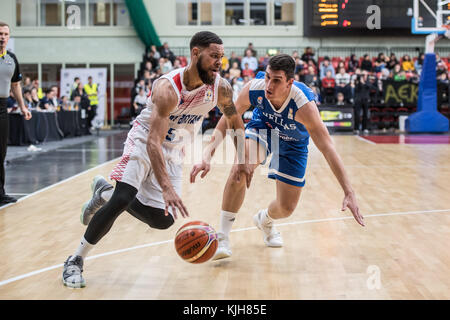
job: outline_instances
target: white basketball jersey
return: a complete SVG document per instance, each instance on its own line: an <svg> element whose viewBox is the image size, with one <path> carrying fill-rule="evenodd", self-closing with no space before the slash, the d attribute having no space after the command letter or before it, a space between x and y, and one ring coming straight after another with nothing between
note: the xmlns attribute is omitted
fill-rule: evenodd
<svg viewBox="0 0 450 320"><path fill-rule="evenodd" d="M160 78L168 79L172 85L178 97L178 103L176 108L170 113L169 120L169 131L163 144L167 146L172 146L175 144L186 143L186 135L189 134L192 140L195 128L200 128L202 123L203 117L212 109L217 105L218 93L218 88L221 76L217 74L214 85L209 85L205 84L191 91L187 91L183 82L183 75L186 68L179 68L165 75ZM148 129L150 116L154 105L150 95L147 99L147 106L136 119L137 122ZM160 80L159 79L154 82L153 87L156 82Z"/></svg>

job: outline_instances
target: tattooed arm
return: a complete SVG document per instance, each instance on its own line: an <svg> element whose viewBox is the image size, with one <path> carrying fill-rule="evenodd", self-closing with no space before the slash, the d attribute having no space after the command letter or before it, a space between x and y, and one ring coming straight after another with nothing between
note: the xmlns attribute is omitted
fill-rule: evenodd
<svg viewBox="0 0 450 320"><path fill-rule="evenodd" d="M213 133L210 143L206 147L204 153L202 165L195 165L191 173L191 183L195 182L195 178L198 173L203 170L201 178L205 176L209 170L209 162L217 147L225 137L226 129L233 129L233 133L234 141L237 153L237 160L239 169L236 173L236 180L240 180L240 173L246 174L247 182L247 187L249 187L253 172L246 162L245 151L245 128L242 119L242 114L250 107L249 94L249 84L244 87L239 96L235 104L233 101L233 91L231 86L225 79L221 79L219 86L218 101L218 107L223 114Z"/></svg>

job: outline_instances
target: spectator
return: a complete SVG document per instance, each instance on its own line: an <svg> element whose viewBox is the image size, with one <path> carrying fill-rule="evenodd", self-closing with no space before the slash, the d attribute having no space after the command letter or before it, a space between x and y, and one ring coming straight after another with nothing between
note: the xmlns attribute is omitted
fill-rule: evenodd
<svg viewBox="0 0 450 320"><path fill-rule="evenodd" d="M249 49L247 50L246 51L246 55L241 61L241 69L244 70L245 68L245 64L248 63L249 69L251 69L254 73L258 68L258 62L256 58L252 55L252 51Z"/></svg>
<svg viewBox="0 0 450 320"><path fill-rule="evenodd" d="M449 85L449 81L447 73L441 73L439 77L438 78L438 84L440 84Z"/></svg>
<svg viewBox="0 0 450 320"><path fill-rule="evenodd" d="M41 99L38 108L38 110L55 111L56 107L53 103L54 91L53 91L50 89L49 88L46 92L45 96Z"/></svg>
<svg viewBox="0 0 450 320"><path fill-rule="evenodd" d="M147 61L151 63L154 69L158 64L159 58L161 57L160 53L155 49L157 48L153 45L152 45L149 52L147 54L145 61Z"/></svg>
<svg viewBox="0 0 450 320"><path fill-rule="evenodd" d="M171 71L173 68L171 61L167 58L163 57L161 57L159 61L159 67L163 75Z"/></svg>
<svg viewBox="0 0 450 320"><path fill-rule="evenodd" d="M343 93L342 92L338 92L337 94L337 98L336 105L338 106L342 106L346 105L345 97Z"/></svg>
<svg viewBox="0 0 450 320"><path fill-rule="evenodd" d="M151 45L150 49L150 53L152 53L155 60L156 58L158 61L161 56L160 52L157 49L155 45Z"/></svg>
<svg viewBox="0 0 450 320"><path fill-rule="evenodd" d="M418 58L416 61L415 60L414 67L418 75L421 75L421 72L423 67L423 63L425 56L425 54L424 53L420 53Z"/></svg>
<svg viewBox="0 0 450 320"><path fill-rule="evenodd" d="M23 80L23 84L22 88L24 92L26 89L30 90L32 85L31 82L31 81L30 77L26 76L26 78L25 76Z"/></svg>
<svg viewBox="0 0 450 320"><path fill-rule="evenodd" d="M73 91L71 96L70 99L72 101L78 101L79 107L83 109L87 110L90 104L90 102L86 93L81 82L78 85L77 89ZM79 97L79 99L76 99L76 97Z"/></svg>
<svg viewBox="0 0 450 320"><path fill-rule="evenodd" d="M169 46L167 42L166 41L160 49L160 55L162 58L166 58L171 62L171 66L174 63L175 57L174 53L169 49Z"/></svg>
<svg viewBox="0 0 450 320"><path fill-rule="evenodd" d="M378 73L379 71L380 73L382 69L386 68L386 58L384 54L385 53L379 53L379 54L376 60L375 59L374 71Z"/></svg>
<svg viewBox="0 0 450 320"><path fill-rule="evenodd" d="M239 62L235 61L229 71L231 80L232 79L241 77L241 70L239 68L238 63Z"/></svg>
<svg viewBox="0 0 450 320"><path fill-rule="evenodd" d="M391 54L387 63L387 68L392 71L399 62L396 57L395 53L391 53Z"/></svg>
<svg viewBox="0 0 450 320"><path fill-rule="evenodd" d="M57 107L58 105L58 87L56 86L51 86L50 90L54 91L53 92L53 99L52 97L53 106Z"/></svg>
<svg viewBox="0 0 450 320"><path fill-rule="evenodd" d="M302 59L301 61L301 58L297 56L295 59L295 74L300 74L304 68L304 63Z"/></svg>
<svg viewBox="0 0 450 320"><path fill-rule="evenodd" d="M394 67L393 74L393 80L396 81L405 81L406 79L406 75L402 68L400 64L398 64Z"/></svg>
<svg viewBox="0 0 450 320"><path fill-rule="evenodd" d="M18 109L18 105L17 101L14 96L12 91L10 89L10 93L9 96L7 100L7 107L8 113L14 112L15 113Z"/></svg>
<svg viewBox="0 0 450 320"><path fill-rule="evenodd" d="M365 54L361 63L361 70L363 71L372 72L372 71L373 65L372 67L372 62L369 55L367 54Z"/></svg>
<svg viewBox="0 0 450 320"><path fill-rule="evenodd" d="M345 97L345 98L349 98L350 92L349 88L350 80L350 75L346 72L344 67L341 67L338 74L337 74L335 78L336 84L336 93L343 93Z"/></svg>
<svg viewBox="0 0 450 320"><path fill-rule="evenodd" d="M357 68L359 68L359 63L358 59L357 59L355 54L351 54L350 58L348 62L348 72L352 73L356 71Z"/></svg>
<svg viewBox="0 0 450 320"><path fill-rule="evenodd" d="M151 61L147 61L145 64L145 70L152 71L153 69L153 65Z"/></svg>
<svg viewBox="0 0 450 320"><path fill-rule="evenodd" d="M315 54L312 48L310 47L306 47L302 56L301 57L301 58L304 62L308 64L309 61L312 61L316 66L316 61L314 59Z"/></svg>
<svg viewBox="0 0 450 320"><path fill-rule="evenodd" d="M262 57L260 58L259 65L260 70L265 71L269 63L269 61L270 57L268 53L267 53Z"/></svg>
<svg viewBox="0 0 450 320"><path fill-rule="evenodd" d="M324 102L326 102L333 103L335 91L335 84L336 86L335 80L330 69L326 73L326 77L322 79L322 86L324 98Z"/></svg>
<svg viewBox="0 0 450 320"><path fill-rule="evenodd" d="M74 97L73 104L73 109L77 111L82 109L83 108L81 102L81 96L78 95Z"/></svg>
<svg viewBox="0 0 450 320"><path fill-rule="evenodd" d="M37 107L39 104L39 99L37 93L37 89L35 87L31 87L30 91L31 93L31 97L33 102L34 108L38 108Z"/></svg>
<svg viewBox="0 0 450 320"><path fill-rule="evenodd" d="M242 81L239 81L238 77L234 77L233 79L232 77L231 83L233 90L233 101L235 102L237 99L241 90L242 90L243 85Z"/></svg>
<svg viewBox="0 0 450 320"><path fill-rule="evenodd" d="M257 56L257 51L253 48L253 44L250 42L244 52L244 56L248 55L247 54L247 50L250 50L251 51L251 55L256 58Z"/></svg>
<svg viewBox="0 0 450 320"><path fill-rule="evenodd" d="M39 85L39 81L38 79L34 79L32 82L32 87L35 87L37 91L38 98L41 99L45 96L44 95L42 88Z"/></svg>
<svg viewBox="0 0 450 320"><path fill-rule="evenodd" d="M29 110L34 110L37 108L38 102L36 104L35 100L34 102L32 96L31 91L28 87L27 89L25 89L23 94L24 96L24 102L26 106L27 106Z"/></svg>
<svg viewBox="0 0 450 320"><path fill-rule="evenodd" d="M311 89L314 93L316 97L315 101L317 105L321 105L323 102L323 98L319 89L317 86L312 86L310 87Z"/></svg>
<svg viewBox="0 0 450 320"><path fill-rule="evenodd" d="M244 70L242 70L242 76L246 77L246 76L252 79L253 79L255 75L253 70L252 70L249 68L249 64L247 63L245 63Z"/></svg>
<svg viewBox="0 0 450 320"><path fill-rule="evenodd" d="M179 59L175 59L173 66L172 70L173 68L173 70L176 69L181 68L181 63Z"/></svg>
<svg viewBox="0 0 450 320"><path fill-rule="evenodd" d="M335 71L332 65L331 66L330 60L328 56L325 56L320 66L320 78L321 80L325 78L328 71L330 71L333 79L335 76Z"/></svg>
<svg viewBox="0 0 450 320"><path fill-rule="evenodd" d="M228 63L230 63L227 57L224 55L222 58L222 63L221 67L222 75L226 72L228 72L230 68L230 64Z"/></svg>
<svg viewBox="0 0 450 320"><path fill-rule="evenodd" d="M235 52L233 50L231 53L231 58L230 56L229 62L230 66L233 66L234 62L236 62L238 66L239 69L240 63L241 61L239 57L237 57Z"/></svg>
<svg viewBox="0 0 450 320"><path fill-rule="evenodd" d="M80 78L79 77L75 77L74 80L74 81L71 86L70 93L71 95L74 89L75 91L78 86L80 82Z"/></svg>
<svg viewBox="0 0 450 320"><path fill-rule="evenodd" d="M437 53L436 55L436 65L437 67L436 72L439 78L442 73L446 73L448 72L448 68L446 64L440 57Z"/></svg>
<svg viewBox="0 0 450 320"><path fill-rule="evenodd" d="M145 81L144 79L140 79L136 85L135 88L135 95L139 94L140 89L142 89L146 90L146 86Z"/></svg>
<svg viewBox="0 0 450 320"><path fill-rule="evenodd" d="M402 65L401 63L402 69L402 70L407 72L414 71L414 64L409 55L404 55L402 59Z"/></svg>
<svg viewBox="0 0 450 320"><path fill-rule="evenodd" d="M359 133L361 121L360 122L361 113L362 109L362 125L361 129L362 129L364 133L368 133L368 113L370 98L370 93L372 89L374 89L368 80L368 73L364 73L357 77L355 84L355 102L354 106L355 110L355 131L358 135Z"/></svg>
<svg viewBox="0 0 450 320"><path fill-rule="evenodd" d="M303 81L306 85L310 87L313 86L319 86L319 82L313 66L309 66L308 69L308 73L304 75Z"/></svg>
<svg viewBox="0 0 450 320"><path fill-rule="evenodd" d="M132 112L132 117L137 117L145 107L146 106L147 98L146 93L145 95L145 90L144 88L140 88L139 93L134 99L133 105L134 109L133 107L134 112Z"/></svg>
<svg viewBox="0 0 450 320"><path fill-rule="evenodd" d="M72 107L69 101L67 96L62 96L60 100L59 105L63 110L68 111L72 109Z"/></svg>

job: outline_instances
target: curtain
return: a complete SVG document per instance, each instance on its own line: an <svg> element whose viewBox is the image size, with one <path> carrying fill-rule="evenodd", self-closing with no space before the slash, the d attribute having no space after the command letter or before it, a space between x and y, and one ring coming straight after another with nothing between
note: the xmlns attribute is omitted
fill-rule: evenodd
<svg viewBox="0 0 450 320"><path fill-rule="evenodd" d="M135 29L139 37L146 47L150 47L152 45L161 46L160 40L152 23L151 19L143 2L143 0L125 0L129 13Z"/></svg>

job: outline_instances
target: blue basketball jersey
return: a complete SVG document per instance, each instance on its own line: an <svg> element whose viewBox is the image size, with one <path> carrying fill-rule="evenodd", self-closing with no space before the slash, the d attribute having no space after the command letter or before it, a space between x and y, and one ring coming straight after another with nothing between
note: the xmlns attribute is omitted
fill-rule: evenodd
<svg viewBox="0 0 450 320"><path fill-rule="evenodd" d="M271 103L265 96L265 72L258 72L256 79L252 80L249 89L249 96L251 104L254 108L251 122L261 128L263 126L270 130L274 130L279 137L281 142L285 142L292 146L306 146L309 142L309 134L304 126L300 123L294 120L297 110L309 102L315 100L315 94L311 89L301 82L294 81L290 94L280 109L276 110Z"/></svg>

